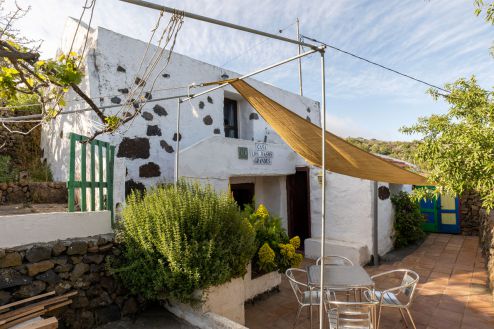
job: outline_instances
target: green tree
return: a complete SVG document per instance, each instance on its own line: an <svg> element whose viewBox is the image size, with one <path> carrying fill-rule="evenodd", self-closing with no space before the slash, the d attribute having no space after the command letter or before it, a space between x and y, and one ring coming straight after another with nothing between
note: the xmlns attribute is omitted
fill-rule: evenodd
<svg viewBox="0 0 494 329"><path fill-rule="evenodd" d="M474 190L479 193L483 201L483 206L489 209L494 208L494 105L493 92L482 89L477 83L476 78L467 79L462 78L444 87L450 91L450 95L442 95L432 89L430 92L435 99L442 97L450 106L449 111L445 114L419 118L417 124L407 127L403 127L401 131L408 134L416 133L423 136L422 142L416 146L415 157L429 173L429 179L440 186L437 192L445 192L458 195L467 190Z"/></svg>

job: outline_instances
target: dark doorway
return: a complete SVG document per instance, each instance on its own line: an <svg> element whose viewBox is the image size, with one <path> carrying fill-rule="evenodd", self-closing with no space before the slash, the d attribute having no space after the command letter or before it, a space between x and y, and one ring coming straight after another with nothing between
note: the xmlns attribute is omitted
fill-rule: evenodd
<svg viewBox="0 0 494 329"><path fill-rule="evenodd" d="M252 204L254 197L255 187L254 183L242 183L240 184L232 184L230 185L230 189L234 199L243 211L244 207L245 209L245 205Z"/></svg>
<svg viewBox="0 0 494 329"><path fill-rule="evenodd" d="M237 102L234 100L224 98L224 127L225 137L234 138L238 138L238 129L237 106Z"/></svg>
<svg viewBox="0 0 494 329"><path fill-rule="evenodd" d="M303 247L304 240L311 237L310 214L309 168L297 168L296 173L292 175L287 176L286 182L287 188L287 199L288 221L288 232L290 237L299 236Z"/></svg>

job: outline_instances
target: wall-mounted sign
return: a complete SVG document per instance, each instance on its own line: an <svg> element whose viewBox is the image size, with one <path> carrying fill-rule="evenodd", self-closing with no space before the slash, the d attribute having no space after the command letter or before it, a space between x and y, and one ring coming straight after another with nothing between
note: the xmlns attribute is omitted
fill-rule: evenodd
<svg viewBox="0 0 494 329"><path fill-rule="evenodd" d="M245 160L249 159L248 158L248 148L246 147L238 147L238 159Z"/></svg>
<svg viewBox="0 0 494 329"><path fill-rule="evenodd" d="M273 152L269 150L268 149L268 145L265 143L256 143L255 145L255 149L252 153L253 163L259 165L270 165L272 164Z"/></svg>

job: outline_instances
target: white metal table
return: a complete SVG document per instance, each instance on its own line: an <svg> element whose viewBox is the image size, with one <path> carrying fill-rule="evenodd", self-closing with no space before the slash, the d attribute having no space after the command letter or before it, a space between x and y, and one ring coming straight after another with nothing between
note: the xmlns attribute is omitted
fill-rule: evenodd
<svg viewBox="0 0 494 329"><path fill-rule="evenodd" d="M352 289L367 288L372 289L374 286L374 282L362 266L354 265L351 266L347 265L324 265L324 290L332 290L330 289L339 290ZM308 281L309 288L312 290L316 290L320 289L320 273L321 265L311 265L307 267ZM310 327L312 328L312 304L310 307ZM320 302L323 303L323 296L320 296Z"/></svg>

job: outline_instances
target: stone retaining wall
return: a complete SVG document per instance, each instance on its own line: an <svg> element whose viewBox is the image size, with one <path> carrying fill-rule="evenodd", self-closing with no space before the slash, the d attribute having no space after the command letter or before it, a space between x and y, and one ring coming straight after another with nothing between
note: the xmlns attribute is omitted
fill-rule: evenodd
<svg viewBox="0 0 494 329"><path fill-rule="evenodd" d="M18 183L0 183L0 205L9 204L41 203L67 203L67 191L66 184L62 182L20 182Z"/></svg>
<svg viewBox="0 0 494 329"><path fill-rule="evenodd" d="M73 299L73 303L58 312L57 317L64 328L92 328L98 325L119 319L121 316L133 314L137 312L142 301L133 296L112 277L107 268L107 257L114 255L120 255L119 246L113 242L113 235L102 235L89 238L75 239L18 247L10 249L0 249L0 305L54 290L58 295L75 290L79 292Z"/></svg>
<svg viewBox="0 0 494 329"><path fill-rule="evenodd" d="M473 235L475 236L479 235L480 219L480 214L482 202L479 196L476 192L467 192L469 191L463 193L462 197L460 198L461 206L460 214L461 218L461 231L463 235L467 235L469 236Z"/></svg>
<svg viewBox="0 0 494 329"><path fill-rule="evenodd" d="M488 281L488 285L491 291L494 299L494 211L489 212L488 214L485 210L481 210L480 215L480 246L484 255L486 258Z"/></svg>

